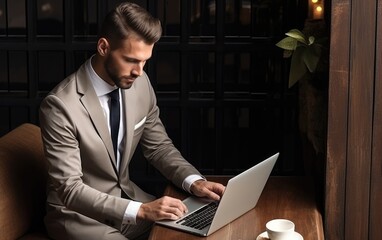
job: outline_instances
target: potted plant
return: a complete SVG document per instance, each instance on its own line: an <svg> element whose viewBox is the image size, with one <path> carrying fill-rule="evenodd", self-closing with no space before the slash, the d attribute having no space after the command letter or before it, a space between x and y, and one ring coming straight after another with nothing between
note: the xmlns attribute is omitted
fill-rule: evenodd
<svg viewBox="0 0 382 240"><path fill-rule="evenodd" d="M329 62L326 32L322 21L307 21L303 30L293 29L284 34L287 36L277 43L276 46L283 49L283 56L290 59L290 64L288 86L290 88L298 86L299 102L299 127L302 139L305 168L307 172L322 172L322 162L325 158L326 148L327 112L328 88L328 70Z"/></svg>
<svg viewBox="0 0 382 240"><path fill-rule="evenodd" d="M275 45L285 50L284 51L284 57L287 58L291 57L290 69L289 76L289 87L291 87L297 82L301 79L307 74L312 74L316 73L323 51L326 38L321 38L316 40L316 37L312 36L307 37L304 33L297 29L292 29L284 34L287 36Z"/></svg>

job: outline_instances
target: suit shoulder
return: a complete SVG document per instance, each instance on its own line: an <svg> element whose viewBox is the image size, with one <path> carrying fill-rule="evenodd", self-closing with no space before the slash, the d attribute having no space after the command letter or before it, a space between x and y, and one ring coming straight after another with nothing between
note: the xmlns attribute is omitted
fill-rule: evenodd
<svg viewBox="0 0 382 240"><path fill-rule="evenodd" d="M134 83L134 87L137 88L152 88L152 85L150 79L145 71L144 73L143 71L143 74L137 78L135 82Z"/></svg>
<svg viewBox="0 0 382 240"><path fill-rule="evenodd" d="M54 87L49 93L49 95L60 95L61 92L67 90L69 89L67 88L72 88L76 86L75 79L76 79L75 75L77 74L73 73L72 73Z"/></svg>
<svg viewBox="0 0 382 240"><path fill-rule="evenodd" d="M79 96L83 94L88 90L90 89L91 84L86 73L86 72L85 62L78 70L69 75L63 80L59 83L56 86L49 94L51 95L55 95L60 98Z"/></svg>

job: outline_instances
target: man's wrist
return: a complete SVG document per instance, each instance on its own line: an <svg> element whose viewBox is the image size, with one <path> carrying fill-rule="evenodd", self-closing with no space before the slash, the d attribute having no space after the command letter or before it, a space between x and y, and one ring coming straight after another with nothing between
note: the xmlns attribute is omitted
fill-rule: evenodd
<svg viewBox="0 0 382 240"><path fill-rule="evenodd" d="M131 201L130 202L126 208L124 215L123 222L125 224L136 224L137 215L140 208L142 204L141 202Z"/></svg>
<svg viewBox="0 0 382 240"><path fill-rule="evenodd" d="M191 175L187 177L186 178L183 182L182 186L184 190L192 194L193 194L191 190L191 187L193 183L199 180L205 180L203 181L207 180L202 176L194 174L192 175Z"/></svg>

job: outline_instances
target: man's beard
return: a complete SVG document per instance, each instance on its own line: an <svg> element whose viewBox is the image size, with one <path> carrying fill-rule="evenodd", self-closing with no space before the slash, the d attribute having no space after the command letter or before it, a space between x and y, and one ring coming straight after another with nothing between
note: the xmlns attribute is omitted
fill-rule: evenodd
<svg viewBox="0 0 382 240"><path fill-rule="evenodd" d="M108 76L118 88L124 89L128 89L133 85L131 84L122 84L122 79L127 78L129 77L127 76L118 76L114 68L113 67L113 62L112 62L110 57L107 57L105 61L104 66L106 72Z"/></svg>

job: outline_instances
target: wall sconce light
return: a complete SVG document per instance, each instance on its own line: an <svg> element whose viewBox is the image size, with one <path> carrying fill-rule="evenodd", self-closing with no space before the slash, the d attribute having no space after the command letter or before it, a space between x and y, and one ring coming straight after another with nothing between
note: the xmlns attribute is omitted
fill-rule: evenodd
<svg viewBox="0 0 382 240"><path fill-rule="evenodd" d="M309 2L309 10L308 17L311 19L323 19L324 15L324 0L308 0Z"/></svg>

